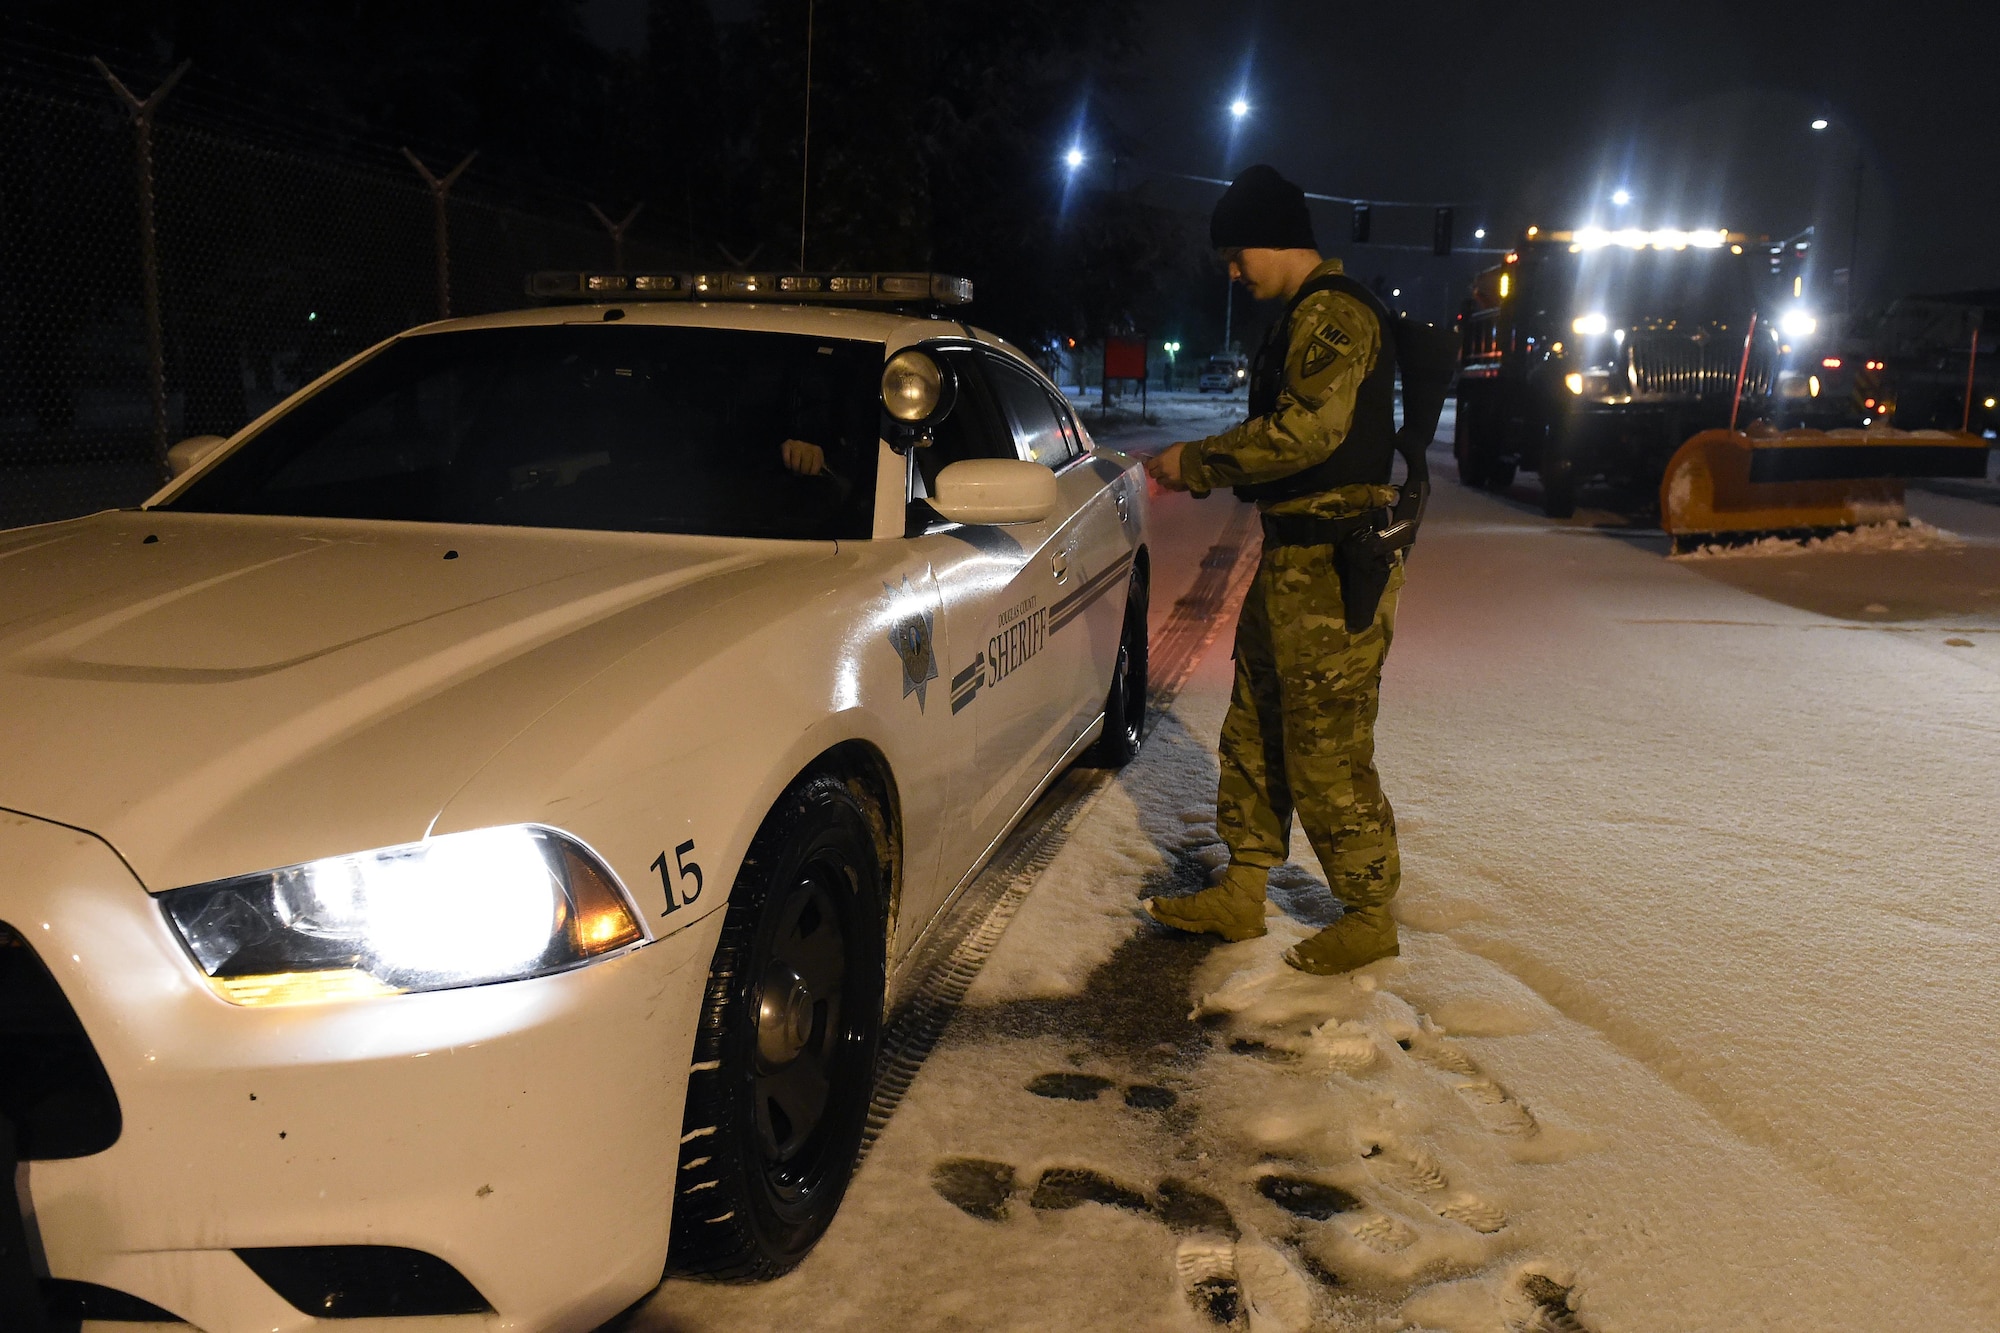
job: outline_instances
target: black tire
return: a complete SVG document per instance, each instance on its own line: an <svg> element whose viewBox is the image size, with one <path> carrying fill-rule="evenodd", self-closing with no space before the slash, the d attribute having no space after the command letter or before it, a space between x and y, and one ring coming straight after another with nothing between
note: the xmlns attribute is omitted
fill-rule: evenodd
<svg viewBox="0 0 2000 1333"><path fill-rule="evenodd" d="M1485 489L1495 493L1504 493L1513 485L1517 471L1517 462L1512 458L1488 460L1482 481Z"/></svg>
<svg viewBox="0 0 2000 1333"><path fill-rule="evenodd" d="M1472 399L1461 397L1458 401L1454 430L1454 455L1461 485L1479 490L1485 483L1484 461L1480 448L1476 419L1477 408Z"/></svg>
<svg viewBox="0 0 2000 1333"><path fill-rule="evenodd" d="M1148 627L1148 588L1142 573L1135 568L1129 587L1123 628L1105 707L1104 731L1083 759L1091 767L1122 768L1137 755L1143 740L1147 709L1149 632Z"/></svg>
<svg viewBox="0 0 2000 1333"><path fill-rule="evenodd" d="M830 1224L854 1171L871 1095L884 996L884 887L867 810L845 781L820 774L791 787L763 823L736 879L710 974L696 1039L681 1142L667 1273L730 1282L776 1278L800 1263Z"/></svg>

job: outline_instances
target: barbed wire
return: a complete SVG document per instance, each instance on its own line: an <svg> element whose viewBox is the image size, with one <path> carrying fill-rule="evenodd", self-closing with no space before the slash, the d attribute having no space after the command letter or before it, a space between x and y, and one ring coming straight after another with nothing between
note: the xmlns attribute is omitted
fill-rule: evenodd
<svg viewBox="0 0 2000 1333"><path fill-rule="evenodd" d="M164 444L193 434L229 434L314 377L385 337L434 317L440 305L433 192L396 150L348 125L268 104L197 67L150 110L151 275L158 301L150 303L136 111L77 49L25 40L18 22L0 31L0 263L0 528L139 502L163 481ZM524 276L535 269L601 267L620 249L628 263L665 266L678 257L634 234L613 238L593 217L584 191L485 156L447 195L450 309L463 315L522 306ZM155 92L154 62L113 49L104 62L139 102ZM441 172L477 146L410 145Z"/></svg>

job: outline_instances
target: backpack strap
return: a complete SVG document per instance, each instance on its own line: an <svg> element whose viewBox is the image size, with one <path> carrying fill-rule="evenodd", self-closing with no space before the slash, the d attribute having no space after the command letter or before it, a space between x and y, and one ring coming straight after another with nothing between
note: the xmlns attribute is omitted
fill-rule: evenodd
<svg viewBox="0 0 2000 1333"><path fill-rule="evenodd" d="M1391 356L1403 386L1404 424L1395 433L1395 447L1407 466L1398 503L1388 513L1387 522L1356 538L1365 547L1384 554L1412 545L1430 492L1427 451L1435 433L1457 358L1457 334L1392 314L1376 294L1345 273L1323 275L1303 285L1286 310L1286 326L1304 299L1321 291L1339 292L1357 299L1375 314L1383 331L1381 355Z"/></svg>

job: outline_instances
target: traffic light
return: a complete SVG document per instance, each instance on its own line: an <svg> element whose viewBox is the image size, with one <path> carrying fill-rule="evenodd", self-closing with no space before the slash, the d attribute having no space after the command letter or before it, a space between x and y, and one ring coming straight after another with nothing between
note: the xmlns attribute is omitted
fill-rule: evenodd
<svg viewBox="0 0 2000 1333"><path fill-rule="evenodd" d="M1356 244L1367 244L1370 238L1372 212L1369 204L1357 203L1352 206L1352 241Z"/></svg>
<svg viewBox="0 0 2000 1333"><path fill-rule="evenodd" d="M1453 235L1453 209L1449 207L1440 207L1435 210L1434 217L1433 252L1438 256L1447 256L1452 253Z"/></svg>

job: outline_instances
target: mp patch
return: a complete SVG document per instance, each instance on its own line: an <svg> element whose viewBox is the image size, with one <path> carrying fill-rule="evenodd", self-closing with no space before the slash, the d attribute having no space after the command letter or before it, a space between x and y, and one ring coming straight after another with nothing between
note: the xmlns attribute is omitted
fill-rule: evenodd
<svg viewBox="0 0 2000 1333"><path fill-rule="evenodd" d="M1337 325L1329 322L1315 331L1306 348L1301 365L1301 377L1308 380L1316 378L1341 358L1350 354L1354 347L1353 339Z"/></svg>

